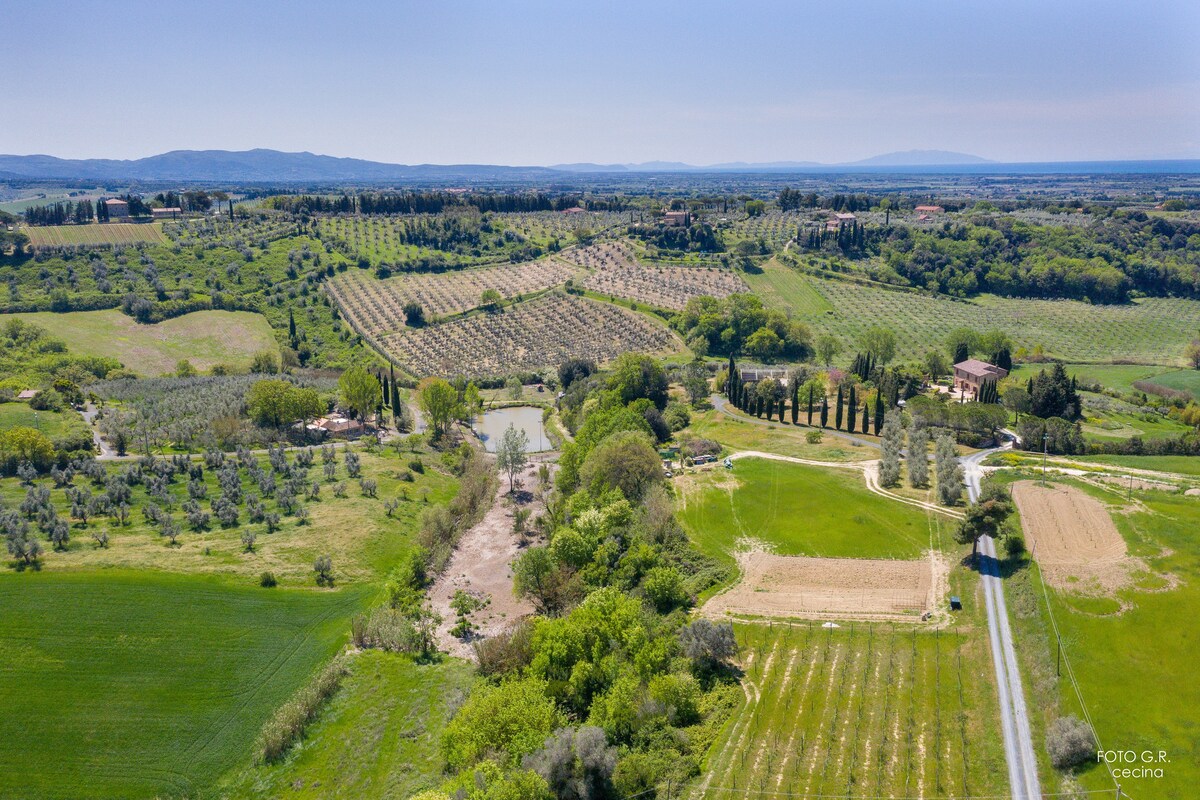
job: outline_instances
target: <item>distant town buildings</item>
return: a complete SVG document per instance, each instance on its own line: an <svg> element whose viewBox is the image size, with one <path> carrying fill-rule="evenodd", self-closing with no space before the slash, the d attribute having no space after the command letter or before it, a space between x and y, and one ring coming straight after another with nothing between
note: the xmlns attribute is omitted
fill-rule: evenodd
<svg viewBox="0 0 1200 800"><path fill-rule="evenodd" d="M669 210L664 212L663 220L665 225L670 226L689 227L691 224L691 216L690 211L673 211Z"/></svg>
<svg viewBox="0 0 1200 800"><path fill-rule="evenodd" d="M924 214L928 215L944 213L944 208L936 205L920 205L915 207L915 211L920 214Z"/></svg>
<svg viewBox="0 0 1200 800"><path fill-rule="evenodd" d="M172 207L168 208L155 208L151 209L152 216L154 220L169 219L176 219L182 215L182 209L178 207Z"/></svg>

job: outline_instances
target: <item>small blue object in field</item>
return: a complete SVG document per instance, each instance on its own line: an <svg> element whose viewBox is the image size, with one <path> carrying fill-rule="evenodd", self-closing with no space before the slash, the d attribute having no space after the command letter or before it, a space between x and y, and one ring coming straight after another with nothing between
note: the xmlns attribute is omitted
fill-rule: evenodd
<svg viewBox="0 0 1200 800"><path fill-rule="evenodd" d="M952 610L962 610L962 603L960 597L956 596L951 596L950 601L950 606Z"/></svg>

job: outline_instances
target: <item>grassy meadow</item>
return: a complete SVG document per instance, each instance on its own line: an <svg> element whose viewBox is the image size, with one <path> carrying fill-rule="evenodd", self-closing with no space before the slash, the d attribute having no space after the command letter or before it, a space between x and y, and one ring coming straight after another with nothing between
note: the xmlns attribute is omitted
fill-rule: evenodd
<svg viewBox="0 0 1200 800"><path fill-rule="evenodd" d="M23 313L11 315L46 328L54 337L64 340L72 354L112 357L139 374L151 377L174 372L180 359L187 359L199 370L207 370L219 363L236 368L247 368L255 354L264 350L279 351L269 323L262 315L249 312L208 310L194 312L155 324L141 324L117 310L58 313L50 312Z"/></svg>
<svg viewBox="0 0 1200 800"><path fill-rule="evenodd" d="M251 588L187 576L107 571L78 574L0 574L0 757L0 798L42 798L203 796L227 770L249 760L253 741L266 718L344 643L352 616L365 602L362 590L310 591Z"/></svg>
<svg viewBox="0 0 1200 800"><path fill-rule="evenodd" d="M421 790L435 786L442 780L443 759L440 748L441 734L453 709L467 691L473 679L471 668L463 661L451 660L427 664L415 663L410 657L378 651L361 651L350 660L350 675L300 743L278 764L248 766L226 778L219 793L226 798L292 797L303 798L353 797L358 798L405 798Z"/></svg>
<svg viewBox="0 0 1200 800"><path fill-rule="evenodd" d="M27 427L37 429L53 440L76 436L87 432L87 426L80 415L73 411L36 411L24 402L0 403L0 430L6 430L15 427Z"/></svg>
<svg viewBox="0 0 1200 800"><path fill-rule="evenodd" d="M781 554L829 557L916 559L931 546L931 523L925 512L868 491L859 471L821 468L763 459L739 459L731 472L721 469L682 478L676 485L680 494L680 519L695 543L704 553L728 563L741 539L751 539Z"/></svg>
<svg viewBox="0 0 1200 800"><path fill-rule="evenodd" d="M812 460L834 462L850 462L878 458L878 451L834 436L826 431L820 444L807 443L805 434L814 429L803 426L804 415L799 426L783 423L757 424L735 410L736 418L715 410L694 412L689 430L699 437L713 439L732 450L753 450ZM856 434L861 438L872 440L878 437Z"/></svg>

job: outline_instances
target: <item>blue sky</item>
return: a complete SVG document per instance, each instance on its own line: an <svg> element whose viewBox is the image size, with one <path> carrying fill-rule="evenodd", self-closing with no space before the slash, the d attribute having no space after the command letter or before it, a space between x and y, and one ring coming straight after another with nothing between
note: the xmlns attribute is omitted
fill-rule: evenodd
<svg viewBox="0 0 1200 800"><path fill-rule="evenodd" d="M679 160L695 163L787 160L846 161L895 150L946 148L1004 161L1200 157L1200 1L956 0L825 2L437 2L72 2L0 0L0 62L4 67L0 152L131 158L177 149L270 147L396 162L534 164Z"/></svg>

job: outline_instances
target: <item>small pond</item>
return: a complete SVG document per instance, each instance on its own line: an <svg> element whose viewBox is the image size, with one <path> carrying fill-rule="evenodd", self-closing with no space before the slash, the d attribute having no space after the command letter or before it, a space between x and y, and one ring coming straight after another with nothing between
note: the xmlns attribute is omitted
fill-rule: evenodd
<svg viewBox="0 0 1200 800"><path fill-rule="evenodd" d="M525 431L529 441L528 452L535 452L553 449L553 445L544 428L542 409L538 407L522 406L515 406L488 411L476 420L475 429L483 442L488 452L495 452L498 441L510 424Z"/></svg>

